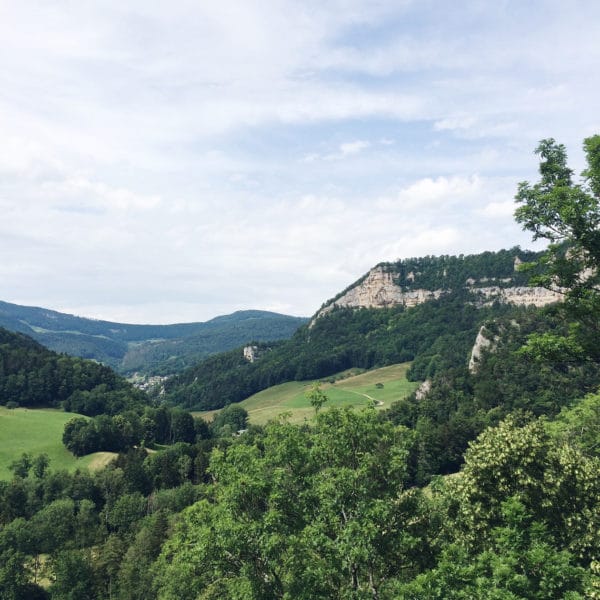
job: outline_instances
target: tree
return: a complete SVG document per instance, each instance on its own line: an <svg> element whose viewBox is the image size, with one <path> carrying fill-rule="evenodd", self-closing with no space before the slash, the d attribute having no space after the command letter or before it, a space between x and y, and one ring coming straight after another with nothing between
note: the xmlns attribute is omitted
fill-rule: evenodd
<svg viewBox="0 0 600 600"><path fill-rule="evenodd" d="M225 432L231 434L246 428L248 419L248 413L243 407L236 404L232 404L221 410L215 417L211 425L212 431L218 436L224 436Z"/></svg>
<svg viewBox="0 0 600 600"><path fill-rule="evenodd" d="M485 549L474 555L470 554L465 546L459 542L448 545L443 551L436 568L420 575L407 585L400 585L396 597L409 598L427 598L433 600L463 600L467 598L476 598L484 600L514 600L518 599L543 600L550 598L567 598L571 600L583 600L582 592L586 583L586 570L574 564L574 557L567 551L555 548L543 524L532 522L531 516L516 496L503 503L501 524L490 531L490 540Z"/></svg>
<svg viewBox="0 0 600 600"><path fill-rule="evenodd" d="M568 550L586 568L600 550L600 459L586 456L580 450L567 444L557 445L556 440L551 437L543 420L535 420L520 427L512 415L494 428L488 428L472 443L465 455L465 463L461 476L448 482L448 493L455 505L457 518L453 526L464 544L478 550L489 540L489 532L503 522L503 505L515 496L530 515L531 520L543 524L558 548Z"/></svg>
<svg viewBox="0 0 600 600"><path fill-rule="evenodd" d="M516 200L520 205L515 212L515 218L525 229L533 232L533 240L544 239L549 242L548 249L537 265L528 265L530 269L537 267L542 269L530 280L533 284L564 292L564 310L574 323L571 333L566 338L548 334L544 337L534 336L530 343L531 354L553 356L563 355L587 355L596 359L600 358L600 351L596 342L600 331L600 134L584 139L584 146L588 167L582 172L583 182L573 183L573 172L567 165L567 156L565 146L557 143L552 138L541 141L535 151L541 158L539 169L540 181L532 186L528 181L519 184Z"/></svg>
<svg viewBox="0 0 600 600"><path fill-rule="evenodd" d="M212 491L185 512L153 568L159 597L186 600L226 598L262 599L287 598L306 600L317 598L384 598L378 593L387 579L418 568L429 549L422 510L423 496L418 490L405 490L406 465L412 434L406 429L381 420L373 407L362 412L333 409L318 414L314 427L293 425L284 421L269 423L253 445L243 435L224 448L214 448L209 469L215 482Z"/></svg>
<svg viewBox="0 0 600 600"><path fill-rule="evenodd" d="M22 453L21 456L10 464L9 468L15 476L23 479L28 477L32 464L32 459L30 453Z"/></svg>
<svg viewBox="0 0 600 600"><path fill-rule="evenodd" d="M315 410L316 415L328 399L328 398L321 388L320 382L314 382L306 396L309 401L311 405Z"/></svg>
<svg viewBox="0 0 600 600"><path fill-rule="evenodd" d="M93 451L97 450L97 434L95 429L91 423L84 417L74 417L65 424L62 440L67 449L77 456L81 456Z"/></svg>
<svg viewBox="0 0 600 600"><path fill-rule="evenodd" d="M119 597L123 600L148 600L155 597L153 593L153 582L149 572L153 562L160 552L161 546L167 534L168 528L168 520L164 511L158 511L144 522L131 545L120 562L119 579Z"/></svg>
<svg viewBox="0 0 600 600"><path fill-rule="evenodd" d="M92 562L92 558L90 552L64 551L53 557L51 565L54 576L54 582L50 588L52 598L59 600L93 600L99 597L97 593L97 584Z"/></svg>
<svg viewBox="0 0 600 600"><path fill-rule="evenodd" d="M27 593L28 577L28 573L25 567L26 559L25 555L15 550L10 549L0 553L0 598L7 600L24 600L29 597Z"/></svg>
<svg viewBox="0 0 600 600"><path fill-rule="evenodd" d="M195 440L195 429L194 420L192 416L189 412L178 409L173 409L171 412L171 424L172 442L180 442L193 443Z"/></svg>
<svg viewBox="0 0 600 600"><path fill-rule="evenodd" d="M36 478L43 479L45 475L50 463L50 459L46 453L42 453L33 458L32 464L33 468L33 472Z"/></svg>

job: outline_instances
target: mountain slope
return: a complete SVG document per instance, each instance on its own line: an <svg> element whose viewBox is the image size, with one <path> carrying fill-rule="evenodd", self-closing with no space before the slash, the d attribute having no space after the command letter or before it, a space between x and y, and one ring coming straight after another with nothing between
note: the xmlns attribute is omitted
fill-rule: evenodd
<svg viewBox="0 0 600 600"><path fill-rule="evenodd" d="M374 279L367 274L322 307L309 324L299 329L289 341L262 346L260 359L252 364L245 360L241 349L210 358L167 382L168 397L173 403L204 410L218 408L232 402L237 402L267 387L287 381L321 378L352 367L371 368L414 360L410 374L415 380L429 377L442 368L462 366L482 323L488 320L529 310L527 306L557 301L555 297L531 292L524 286L526 275L515 269L515 263L535 258L536 254L515 249L456 257L427 257L380 265L369 273L382 273L381 288L367 286ZM454 353L439 353L450 340L454 348ZM408 301L407 297L419 290L418 301ZM394 297L386 292L396 290L402 295Z"/></svg>
<svg viewBox="0 0 600 600"><path fill-rule="evenodd" d="M42 308L22 306L0 301L0 326L29 335L50 349L76 356L98 360L122 372L137 370L150 373L172 373L209 354L228 350L251 341L262 341L288 338L306 320L264 311L241 311L204 322L174 324L170 325L145 325L127 324L83 318Z"/></svg>

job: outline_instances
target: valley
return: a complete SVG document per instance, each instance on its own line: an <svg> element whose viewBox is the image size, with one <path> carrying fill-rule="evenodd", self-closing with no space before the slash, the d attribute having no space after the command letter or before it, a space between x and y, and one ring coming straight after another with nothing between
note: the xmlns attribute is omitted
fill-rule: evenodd
<svg viewBox="0 0 600 600"><path fill-rule="evenodd" d="M167 325L142 325L118 323L74 316L43 308L24 306L0 301L0 326L12 331L27 334L52 350L101 362L124 374L139 373L146 375L169 375L180 371L207 356L228 350L253 341L269 341L289 338L306 319L264 311L248 310L216 317L206 322L186 323Z"/></svg>

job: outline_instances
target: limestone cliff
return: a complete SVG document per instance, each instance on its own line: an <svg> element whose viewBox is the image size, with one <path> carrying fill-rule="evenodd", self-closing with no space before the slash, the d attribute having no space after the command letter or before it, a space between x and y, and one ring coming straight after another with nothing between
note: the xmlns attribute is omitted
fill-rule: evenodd
<svg viewBox="0 0 600 600"><path fill-rule="evenodd" d="M496 286L474 288L471 290L486 299L486 303L490 303L496 300L503 302L526 306L531 305L539 307L556 302L559 302L562 298L562 294L558 291L554 291L539 287L530 287L522 286L501 288Z"/></svg>
<svg viewBox="0 0 600 600"><path fill-rule="evenodd" d="M493 349L498 338L490 334L484 325L479 330L472 349L468 367L469 372L473 374L477 372L480 360L484 350Z"/></svg>
<svg viewBox="0 0 600 600"><path fill-rule="evenodd" d="M442 293L441 290L432 291L421 289L404 290L396 284L392 273L387 271L380 265L371 270L363 281L349 290L343 295L323 308L317 316L325 314L335 307L366 308L379 308L395 306L402 304L408 307L414 306L428 300L439 298Z"/></svg>
<svg viewBox="0 0 600 600"><path fill-rule="evenodd" d="M416 286L413 289L410 285L415 276L411 271L403 281L409 285L398 285L398 274L384 265L377 265L362 280L322 308L317 314L317 318L331 311L334 307L355 308L381 308L401 305L412 307L427 301L437 299L449 290L437 289L431 290ZM497 301L521 305L541 306L560 301L562 297L560 291L552 291L540 287L510 286L511 278L482 277L478 279L470 277L464 281L463 286L480 297L482 306Z"/></svg>

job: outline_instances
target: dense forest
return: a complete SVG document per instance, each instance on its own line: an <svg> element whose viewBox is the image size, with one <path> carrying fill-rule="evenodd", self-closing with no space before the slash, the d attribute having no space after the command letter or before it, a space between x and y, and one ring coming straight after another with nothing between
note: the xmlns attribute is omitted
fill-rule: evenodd
<svg viewBox="0 0 600 600"><path fill-rule="evenodd" d="M0 598L27 599L214 600L218 599L529 600L600 598L600 360L597 344L600 314L600 135L584 141L588 164L581 183L574 183L564 147L549 139L540 143L540 183L519 185L516 220L537 237L549 240L548 251L535 259L534 283L564 287L565 302L542 310L497 306L477 308L463 291L411 309L337 310L298 332L292 341L263 347L263 358L250 365L234 351L205 362L178 380L177 386L192 386L201 373L218 378L212 393L229 393L270 374L261 366L271 364L280 378L289 361L292 375L337 369L348 355L367 366L412 358L412 377L429 381L428 390L399 402L388 411L315 408L315 419L296 426L284 416L261 427L249 425L242 408L228 405L211 424L193 420L188 438L163 448L140 443L124 448L112 464L96 473L54 471L43 456L22 456L11 465L13 480L0 482ZM163 433L179 419L166 405L144 404L138 417L165 414ZM478 333L489 341L476 364L468 366L470 349ZM95 389L74 391L69 398L85 407ZM35 343L20 337L5 344L30 346Z"/></svg>
<svg viewBox="0 0 600 600"><path fill-rule="evenodd" d="M22 406L58 406L77 390L88 391L102 385L108 390L113 391L126 388L130 393L134 393L133 387L107 367L94 362L57 354L45 348L27 336L10 332L0 327L0 396L3 404L11 403Z"/></svg>

